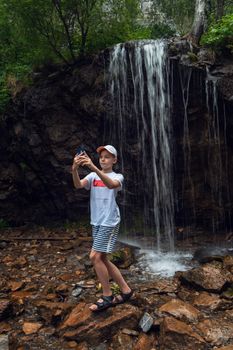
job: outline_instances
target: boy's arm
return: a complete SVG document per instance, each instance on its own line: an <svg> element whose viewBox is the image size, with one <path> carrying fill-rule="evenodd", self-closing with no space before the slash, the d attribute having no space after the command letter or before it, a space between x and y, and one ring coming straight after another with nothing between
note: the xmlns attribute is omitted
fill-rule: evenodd
<svg viewBox="0 0 233 350"><path fill-rule="evenodd" d="M72 175L74 186L78 189L83 188L88 185L88 181L87 179L83 179L81 180L79 176L78 171L79 166L81 163L80 157L78 156L77 155L74 159L74 161L72 167Z"/></svg>
<svg viewBox="0 0 233 350"><path fill-rule="evenodd" d="M82 166L86 166L91 170L97 174L106 186L110 189L112 189L120 187L121 185L120 181L112 179L105 173L99 169L95 166L90 158L86 155L85 156L81 156L79 157L83 159L79 162Z"/></svg>

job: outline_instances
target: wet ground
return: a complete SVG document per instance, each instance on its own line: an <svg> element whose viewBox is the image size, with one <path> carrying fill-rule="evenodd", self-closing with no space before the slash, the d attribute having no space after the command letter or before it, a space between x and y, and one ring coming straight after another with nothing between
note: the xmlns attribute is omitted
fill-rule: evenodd
<svg viewBox="0 0 233 350"><path fill-rule="evenodd" d="M89 260L89 253L91 245L90 228L85 226L83 227L55 228L51 229L42 227L9 229L1 230L0 251L0 300L3 310L0 309L0 335L7 337L10 350L27 350L48 349L57 350L70 349L72 344L59 337L56 328L71 308L81 302L89 303L97 298L99 285L96 280L94 271ZM130 241L127 237L127 241L135 248L136 261L122 271L131 285L161 278L169 278L178 270L185 270L194 266L192 259L193 251L200 246L198 236L188 240L177 241L176 253L157 252L154 248L153 237L148 237L138 240L134 236ZM144 249L139 249L140 244ZM120 241L125 241L122 237ZM211 244L206 241L206 245Z"/></svg>

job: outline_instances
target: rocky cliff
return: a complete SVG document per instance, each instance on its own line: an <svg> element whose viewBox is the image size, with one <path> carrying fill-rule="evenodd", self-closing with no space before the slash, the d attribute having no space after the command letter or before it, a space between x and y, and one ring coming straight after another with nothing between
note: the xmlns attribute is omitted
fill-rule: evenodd
<svg viewBox="0 0 233 350"><path fill-rule="evenodd" d="M34 73L34 84L16 96L9 106L0 123L1 142L0 149L0 202L1 218L13 224L32 222L42 223L46 220L77 219L87 210L88 196L85 190L77 192L73 187L70 170L73 157L79 144L84 144L87 152L96 159L95 152L96 147L103 142L112 143L107 134L106 117L111 114L111 103L108 89L106 85L106 76L108 75L109 49L97 56L86 58L71 69L58 69L48 74L42 72ZM232 160L233 154L232 126L233 106L233 66L230 61L216 63L210 55L198 50L191 52L190 46L183 42L172 42L169 49L172 104L174 159L175 217L176 225L196 224L204 226L210 229L229 226L231 222L232 204L232 191L229 180L233 174ZM144 189L137 189L136 197L133 186L134 160L140 157L140 149L132 148L125 153L129 160L126 175L128 181L127 192L132 200L127 203L128 213L132 213L134 207L140 208L140 195ZM130 133L135 136L134 122ZM128 140L129 145L134 144Z"/></svg>

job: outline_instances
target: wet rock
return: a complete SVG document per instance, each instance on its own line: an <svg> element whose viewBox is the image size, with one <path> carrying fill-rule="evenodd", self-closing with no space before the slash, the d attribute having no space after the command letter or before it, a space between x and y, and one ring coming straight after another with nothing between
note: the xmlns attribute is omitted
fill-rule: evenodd
<svg viewBox="0 0 233 350"><path fill-rule="evenodd" d="M227 255L233 255L233 250L231 249L226 248L208 247L209 248L204 248L198 249L194 252L193 259L196 260L201 263L205 263L210 262L214 260L223 261L224 257Z"/></svg>
<svg viewBox="0 0 233 350"><path fill-rule="evenodd" d="M13 316L13 309L11 301L7 300L0 300L0 321L5 320L7 318L11 316Z"/></svg>
<svg viewBox="0 0 233 350"><path fill-rule="evenodd" d="M41 323L25 322L23 325L23 330L26 335L31 335L29 334L37 333L39 330L43 325Z"/></svg>
<svg viewBox="0 0 233 350"><path fill-rule="evenodd" d="M11 330L11 327L9 323L4 322L0 322L0 334L7 333Z"/></svg>
<svg viewBox="0 0 233 350"><path fill-rule="evenodd" d="M63 302L52 302L43 300L39 300L34 302L34 304L37 308L37 311L40 316L48 325L53 324L51 325L56 325L63 320L72 307L70 304Z"/></svg>
<svg viewBox="0 0 233 350"><path fill-rule="evenodd" d="M111 254L109 258L114 264L120 268L127 268L134 263L135 260L134 249L133 247L126 246L128 247L124 247Z"/></svg>
<svg viewBox="0 0 233 350"><path fill-rule="evenodd" d="M196 326L202 336L205 340L213 345L219 346L222 345L222 346L228 343L233 341L233 324L225 321L225 320L208 319L201 322Z"/></svg>
<svg viewBox="0 0 233 350"><path fill-rule="evenodd" d="M17 301L23 303L25 299L27 299L32 298L35 293L28 291L14 291L16 292L12 292L11 297L12 299Z"/></svg>
<svg viewBox="0 0 233 350"><path fill-rule="evenodd" d="M115 333L116 335L118 329L124 327L129 327L129 326L136 329L140 313L138 309L130 305L124 305L124 307L119 306L116 308L111 308L107 309L104 313L96 315L89 310L87 305L82 304L79 311L73 312L64 323L62 326L62 331L66 327L72 324L72 328L76 327L76 330L67 330L63 335L65 339L79 341L86 339L91 343L89 344L97 345L102 340L110 339Z"/></svg>
<svg viewBox="0 0 233 350"><path fill-rule="evenodd" d="M139 334L140 333L136 331L131 329L124 328L122 331L123 335L124 334L135 336L138 336Z"/></svg>
<svg viewBox="0 0 233 350"><path fill-rule="evenodd" d="M21 281L20 282L14 281L10 281L12 282L8 282L10 283L8 284L11 291L16 291L24 287L25 285L25 283Z"/></svg>
<svg viewBox="0 0 233 350"><path fill-rule="evenodd" d="M9 350L9 342L8 335L0 335L0 349L3 350Z"/></svg>
<svg viewBox="0 0 233 350"><path fill-rule="evenodd" d="M86 342L81 342L83 343L78 343L78 345L75 350L89 350L89 348Z"/></svg>
<svg viewBox="0 0 233 350"><path fill-rule="evenodd" d="M161 279L154 281L147 282L140 286L140 292L146 291L147 292L153 292L157 294L161 294L176 293L180 284L179 280L176 278L172 279Z"/></svg>
<svg viewBox="0 0 233 350"><path fill-rule="evenodd" d="M135 342L135 338L130 336L131 335L124 334L124 333L120 331L115 335L113 336L111 345L110 349L113 350L122 350L124 347L124 349L133 350L133 347Z"/></svg>
<svg viewBox="0 0 233 350"><path fill-rule="evenodd" d="M159 311L163 313L167 313L171 315L180 319L183 319L188 321L193 322L197 321L199 316L200 316L200 312L195 308L193 306L178 299L173 299L167 303L159 308Z"/></svg>
<svg viewBox="0 0 233 350"><path fill-rule="evenodd" d="M152 316L148 313L146 313L148 312L144 313L143 317L140 319L139 326L142 330L142 331L146 333L147 332L149 331L153 324L154 320Z"/></svg>
<svg viewBox="0 0 233 350"><path fill-rule="evenodd" d="M86 321L91 318L92 312L89 308L87 304L83 303L79 303L71 312L67 318L61 326L60 329L63 329L69 327L76 327L86 323Z"/></svg>
<svg viewBox="0 0 233 350"><path fill-rule="evenodd" d="M135 345L134 344L133 350L151 350L154 346L154 350L155 350L156 338L154 334L149 334L141 333L139 336L138 340Z"/></svg>
<svg viewBox="0 0 233 350"><path fill-rule="evenodd" d="M76 348L78 344L77 342L73 341L69 342L68 343L68 347L72 349Z"/></svg>
<svg viewBox="0 0 233 350"><path fill-rule="evenodd" d="M82 288L78 287L77 287L72 291L71 295L74 297L78 297L82 292Z"/></svg>
<svg viewBox="0 0 233 350"><path fill-rule="evenodd" d="M229 300L233 300L233 283L231 286L226 289L227 290L222 293L222 297L223 297Z"/></svg>
<svg viewBox="0 0 233 350"><path fill-rule="evenodd" d="M202 337L195 332L193 330L191 326L172 317L166 317L161 324L161 329L159 339L160 349L163 350L207 350L208 346Z"/></svg>
<svg viewBox="0 0 233 350"><path fill-rule="evenodd" d="M221 303L221 300L219 296L215 294L211 294L206 292L201 292L200 294L195 297L192 304L204 310L209 310L211 311L216 310Z"/></svg>
<svg viewBox="0 0 233 350"><path fill-rule="evenodd" d="M220 267L216 267L216 265L210 264L205 264L205 265L186 271L182 273L182 278L183 280L192 284L208 291L211 291L220 292L229 279L229 274L227 274L225 270L224 270Z"/></svg>

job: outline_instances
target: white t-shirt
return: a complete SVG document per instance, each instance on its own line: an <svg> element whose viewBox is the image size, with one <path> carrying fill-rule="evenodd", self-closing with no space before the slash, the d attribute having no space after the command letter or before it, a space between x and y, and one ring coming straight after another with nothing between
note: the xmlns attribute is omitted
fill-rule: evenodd
<svg viewBox="0 0 233 350"><path fill-rule="evenodd" d="M120 185L118 188L110 189L106 186L100 178L95 172L92 172L85 177L88 182L87 186L85 186L86 189L91 191L90 196L91 220L91 225L96 225L111 226L109 227L116 226L120 221L120 213L119 208L116 202L117 193L121 190L124 179L123 175L112 172L107 174L111 179L120 181Z"/></svg>

